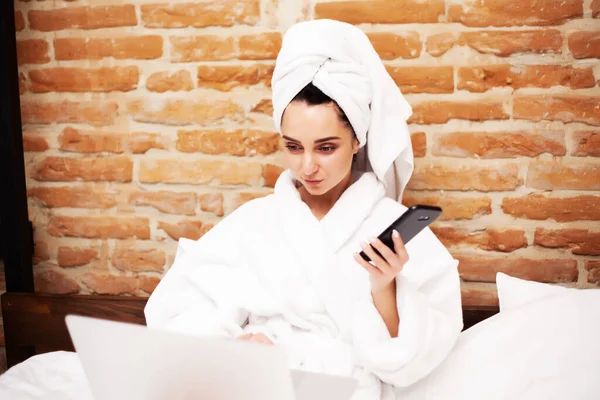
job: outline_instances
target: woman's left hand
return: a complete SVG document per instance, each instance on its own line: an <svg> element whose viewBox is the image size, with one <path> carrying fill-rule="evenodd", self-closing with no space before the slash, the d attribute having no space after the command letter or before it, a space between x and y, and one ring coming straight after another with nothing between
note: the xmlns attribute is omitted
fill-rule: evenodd
<svg viewBox="0 0 600 400"><path fill-rule="evenodd" d="M361 246L366 255L371 259L372 264L362 258L359 253L355 253L355 258L359 264L367 270L370 276L371 284L371 291L374 295L379 292L390 290L397 275L401 272L409 257L403 242L398 232L394 231L392 235L392 239L394 244L394 249L392 250L377 238L371 239L370 243L365 242ZM382 255L380 256L372 249L376 249Z"/></svg>

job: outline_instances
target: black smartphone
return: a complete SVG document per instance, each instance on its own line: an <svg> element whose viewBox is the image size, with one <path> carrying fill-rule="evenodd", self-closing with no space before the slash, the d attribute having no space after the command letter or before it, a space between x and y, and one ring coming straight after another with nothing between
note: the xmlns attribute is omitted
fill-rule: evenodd
<svg viewBox="0 0 600 400"><path fill-rule="evenodd" d="M392 237L392 233L394 229L398 231L402 240L405 245L422 230L438 218L442 212L441 208L435 206L421 205L418 204L411 207L379 235L378 238L393 251L394 247ZM371 261L369 257L362 250L360 256L367 261ZM381 255L374 247L375 254Z"/></svg>

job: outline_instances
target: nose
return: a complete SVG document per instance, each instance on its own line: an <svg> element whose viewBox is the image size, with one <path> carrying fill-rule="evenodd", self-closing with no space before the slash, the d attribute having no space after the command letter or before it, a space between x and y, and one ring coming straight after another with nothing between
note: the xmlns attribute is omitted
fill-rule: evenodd
<svg viewBox="0 0 600 400"><path fill-rule="evenodd" d="M306 152L303 156L302 163L302 172L304 176L311 176L317 171L318 167L316 160L313 154L307 153Z"/></svg>

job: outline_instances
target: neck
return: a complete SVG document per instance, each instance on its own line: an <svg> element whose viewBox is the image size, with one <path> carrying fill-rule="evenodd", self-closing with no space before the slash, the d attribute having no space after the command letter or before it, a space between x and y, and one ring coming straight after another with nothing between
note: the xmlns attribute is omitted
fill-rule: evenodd
<svg viewBox="0 0 600 400"><path fill-rule="evenodd" d="M307 204L314 214L319 220L327 214L339 199L346 189L352 185L353 181L353 177L350 170L347 175L333 188L327 192L321 195L312 195L302 186L298 189L302 200Z"/></svg>

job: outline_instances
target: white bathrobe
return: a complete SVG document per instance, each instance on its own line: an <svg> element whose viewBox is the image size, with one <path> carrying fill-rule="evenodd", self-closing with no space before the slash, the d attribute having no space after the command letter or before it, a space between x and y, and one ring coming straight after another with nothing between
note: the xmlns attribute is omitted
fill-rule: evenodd
<svg viewBox="0 0 600 400"><path fill-rule="evenodd" d="M391 337L382 318L373 304L368 273L353 259L353 253L360 250L360 242L378 234L407 209L384 195L385 188L373 173L365 173L348 189L325 217L319 221L301 199L288 170L279 177L272 195L250 201L229 215L197 242L182 240L175 262L151 296L145 310L148 327L191 334L235 337L246 332L263 332L287 353L290 368L355 377L359 386L353 400L393 399L406 387L424 377L444 360L452 348L462 328L462 316L458 264L429 229L422 231L406 246L410 259L396 279L398 312L400 319L398 338Z"/></svg>

